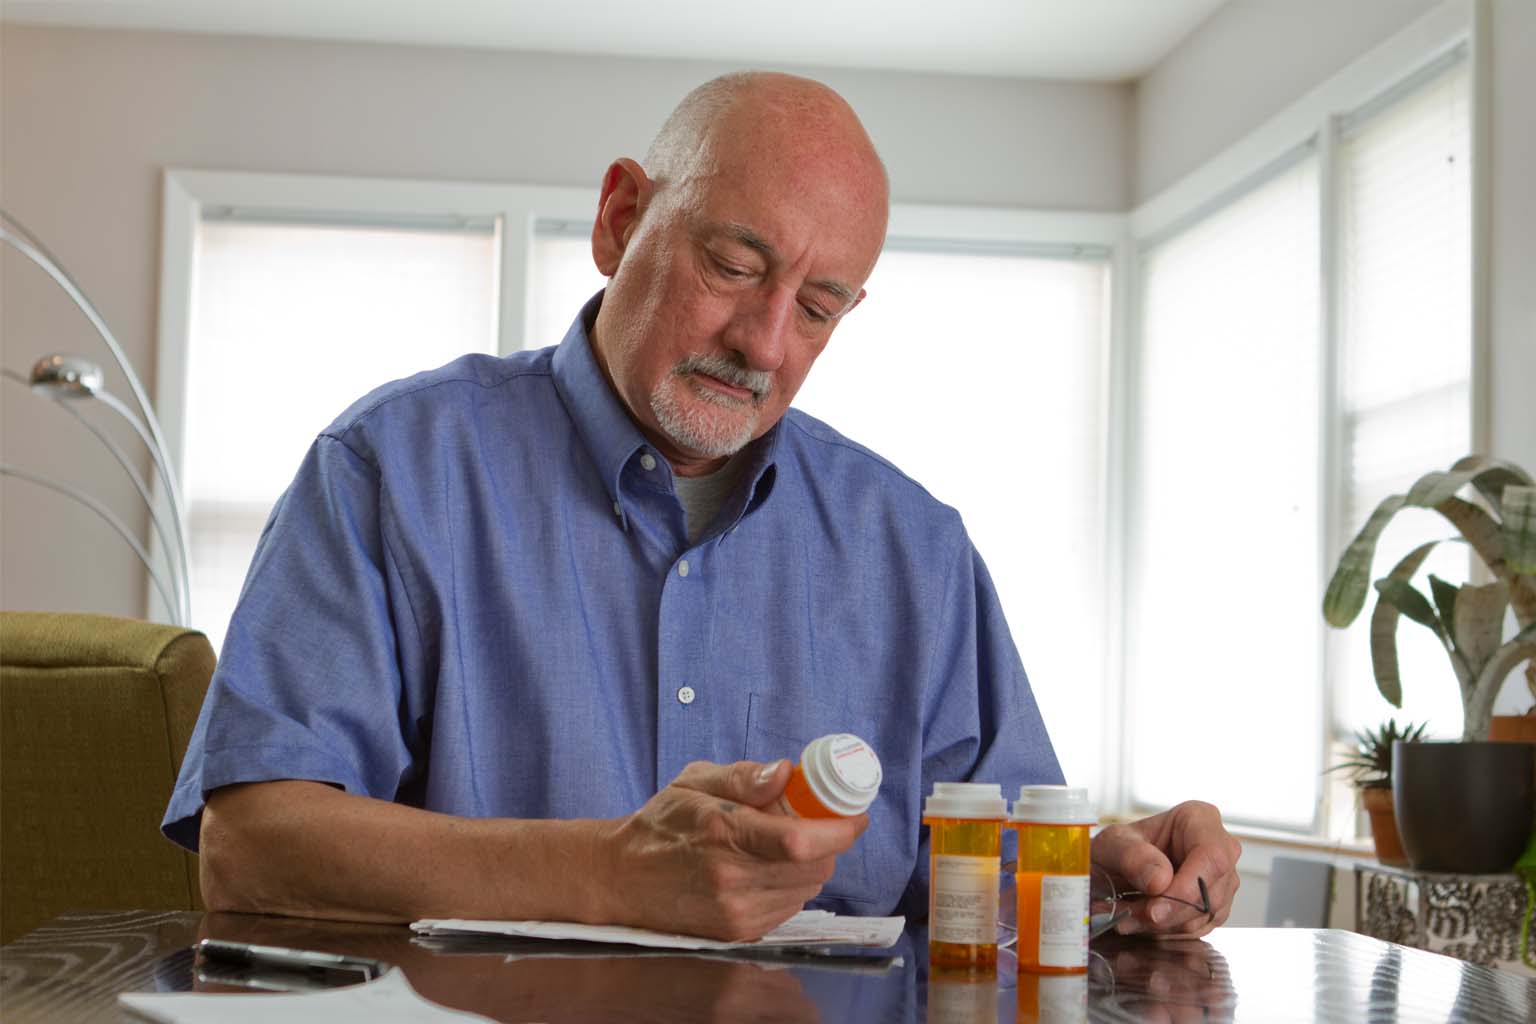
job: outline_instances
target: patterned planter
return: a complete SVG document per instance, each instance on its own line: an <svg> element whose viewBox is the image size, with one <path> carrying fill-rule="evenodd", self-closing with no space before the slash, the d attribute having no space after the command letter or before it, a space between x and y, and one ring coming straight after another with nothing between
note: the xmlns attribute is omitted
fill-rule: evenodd
<svg viewBox="0 0 1536 1024"><path fill-rule="evenodd" d="M1462 875L1431 873L1361 864L1356 866L1356 932L1526 976L1536 976L1536 971L1520 960L1520 934L1524 923L1536 934L1536 909L1527 918L1527 897L1525 883L1515 875Z"/></svg>

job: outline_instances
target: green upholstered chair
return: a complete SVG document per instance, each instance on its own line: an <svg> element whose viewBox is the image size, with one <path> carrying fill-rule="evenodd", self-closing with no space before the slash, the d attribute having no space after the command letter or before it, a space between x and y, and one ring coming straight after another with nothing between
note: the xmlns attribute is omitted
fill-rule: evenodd
<svg viewBox="0 0 1536 1024"><path fill-rule="evenodd" d="M68 613L0 612L0 942L9 942L59 913L74 909L201 909L196 858L163 838L157 827L170 795L214 667L215 655L204 634L176 626L96 615Z"/></svg>

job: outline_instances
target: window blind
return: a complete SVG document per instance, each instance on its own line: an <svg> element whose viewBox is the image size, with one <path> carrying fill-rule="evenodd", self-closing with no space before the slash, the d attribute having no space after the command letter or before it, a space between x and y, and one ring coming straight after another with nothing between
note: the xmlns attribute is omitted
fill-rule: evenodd
<svg viewBox="0 0 1536 1024"><path fill-rule="evenodd" d="M1471 449L1471 240L1470 71L1463 54L1454 52L1410 80L1407 85L1339 121L1340 405L1345 491L1339 504L1338 545L1346 544L1384 496L1405 490L1425 471L1444 468ZM1349 630L1329 637L1336 684L1336 724L1341 732L1376 725L1389 715L1431 722L1431 732L1451 737L1461 734L1461 708L1445 654L1431 633L1409 623L1399 628L1405 707L1395 710L1378 695L1369 663L1368 613ZM1377 575L1384 575L1398 558L1423 541L1448 536L1449 526L1433 512L1401 513L1382 539ZM1460 545L1443 545L1423 570L1458 581L1465 578L1468 557Z"/></svg>
<svg viewBox="0 0 1536 1024"><path fill-rule="evenodd" d="M1143 253L1141 323L1131 443L1137 468L1129 518L1126 644L1127 733L1131 797L1137 804L1162 806L1195 796L1213 801L1229 818L1284 827L1309 827L1315 818L1321 741L1318 629L1319 381L1320 356L1318 159L1309 150L1240 197Z"/></svg>
<svg viewBox="0 0 1536 1024"><path fill-rule="evenodd" d="M188 512L194 623L219 648L264 521L314 439L351 402L378 385L446 362L467 351L495 351L498 249L494 232L216 218L199 224L188 356L183 476Z"/></svg>

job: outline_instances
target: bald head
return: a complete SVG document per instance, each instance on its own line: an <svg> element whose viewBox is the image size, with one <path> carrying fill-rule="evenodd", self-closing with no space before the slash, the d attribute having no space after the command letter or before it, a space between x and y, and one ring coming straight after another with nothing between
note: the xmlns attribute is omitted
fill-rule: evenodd
<svg viewBox="0 0 1536 1024"><path fill-rule="evenodd" d="M692 90L673 110L650 145L644 161L645 169L659 190L688 184L691 180L717 172L729 149L749 149L759 158L790 153L803 158L827 161L843 167L860 182L868 196L883 205L888 203L888 181L884 165L853 109L837 92L814 80L781 73L747 71L722 75Z"/></svg>

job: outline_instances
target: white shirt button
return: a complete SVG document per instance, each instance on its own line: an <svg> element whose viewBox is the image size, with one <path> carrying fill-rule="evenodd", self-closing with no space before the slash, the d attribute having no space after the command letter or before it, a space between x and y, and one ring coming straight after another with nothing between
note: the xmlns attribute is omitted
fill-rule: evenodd
<svg viewBox="0 0 1536 1024"><path fill-rule="evenodd" d="M651 471L655 469L657 464L655 459L650 453L643 453L640 458L640 462L643 468L647 471Z"/></svg>
<svg viewBox="0 0 1536 1024"><path fill-rule="evenodd" d="M615 515L622 518L622 509L619 502L615 501L613 504L613 510Z"/></svg>
<svg viewBox="0 0 1536 1024"><path fill-rule="evenodd" d="M684 686L678 689L676 696L679 702L684 705L689 705L695 701L696 694L693 688L689 686Z"/></svg>
<svg viewBox="0 0 1536 1024"><path fill-rule="evenodd" d="M690 567L688 560L684 559L679 562L678 571L679 576L685 578L689 575Z"/></svg>

